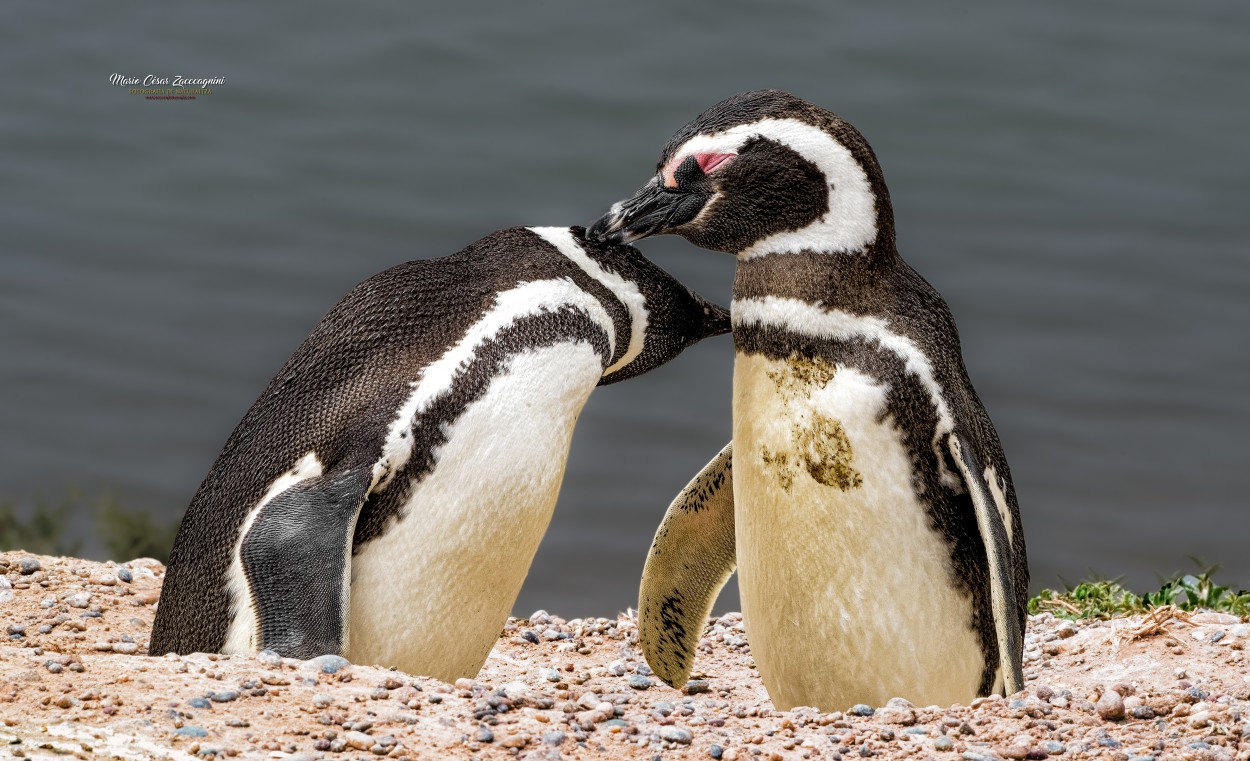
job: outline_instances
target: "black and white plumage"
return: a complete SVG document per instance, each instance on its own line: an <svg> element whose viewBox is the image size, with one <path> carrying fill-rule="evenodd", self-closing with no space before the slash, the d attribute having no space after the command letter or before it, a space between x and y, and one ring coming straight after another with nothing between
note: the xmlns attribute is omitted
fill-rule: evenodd
<svg viewBox="0 0 1250 761"><path fill-rule="evenodd" d="M697 478L673 503L653 543L640 594L640 638L652 668L673 685L688 679L697 641L715 597L736 561L745 623L761 676L778 708L809 704L829 710L901 696L922 705L964 702L995 690L1019 691L1028 577L1024 540L1014 489L997 434L966 374L954 321L940 294L898 256L888 190L874 153L859 132L836 115L786 93L759 90L717 103L679 131L664 149L655 177L632 198L617 204L591 228L591 238L619 242L667 232L738 258L732 305L735 348L732 464L724 451ZM727 532L706 530L710 515L733 523L736 546L725 547Z"/></svg>
<svg viewBox="0 0 1250 761"><path fill-rule="evenodd" d="M194 651L246 653L269 647L286 656L306 658L328 653L450 680L477 674L505 621L553 512L576 419L593 388L656 368L700 339L730 331L727 311L700 298L629 246L589 243L580 228L515 228L497 232L446 258L410 262L377 274L352 289L319 323L238 424L184 515L171 555L151 639L151 654Z"/></svg>

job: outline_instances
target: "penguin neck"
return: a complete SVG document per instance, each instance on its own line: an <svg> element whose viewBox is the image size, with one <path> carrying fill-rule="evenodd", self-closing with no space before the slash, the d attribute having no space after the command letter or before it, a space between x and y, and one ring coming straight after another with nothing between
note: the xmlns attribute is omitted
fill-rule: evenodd
<svg viewBox="0 0 1250 761"><path fill-rule="evenodd" d="M870 313L885 295L899 261L891 235L856 251L779 253L740 259L736 268L733 295L734 302L771 297L792 299L819 306L857 313Z"/></svg>

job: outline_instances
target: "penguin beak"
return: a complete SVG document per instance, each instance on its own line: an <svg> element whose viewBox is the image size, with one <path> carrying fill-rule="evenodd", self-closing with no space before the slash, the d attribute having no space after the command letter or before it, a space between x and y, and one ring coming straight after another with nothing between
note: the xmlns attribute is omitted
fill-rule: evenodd
<svg viewBox="0 0 1250 761"><path fill-rule="evenodd" d="M636 192L633 197L617 203L588 230L587 237L601 243L616 244L629 243L654 235L667 233L695 218L706 204L710 197L701 193L683 191L662 186L659 177L655 177Z"/></svg>

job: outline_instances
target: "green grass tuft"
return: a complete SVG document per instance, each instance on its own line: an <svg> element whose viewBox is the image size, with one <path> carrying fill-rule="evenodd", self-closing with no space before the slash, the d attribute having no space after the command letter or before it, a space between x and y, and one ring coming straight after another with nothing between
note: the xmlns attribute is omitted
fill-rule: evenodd
<svg viewBox="0 0 1250 761"><path fill-rule="evenodd" d="M144 511L123 508L110 498L99 499L92 505L71 496L53 505L40 499L24 514L13 502L0 502L0 551L22 549L37 554L82 557L82 541L67 536L67 528L72 525L93 525L106 554L106 559L122 562L139 557L150 557L166 563L178 523L160 524Z"/></svg>
<svg viewBox="0 0 1250 761"><path fill-rule="evenodd" d="M1235 591L1230 587L1217 584L1212 577L1218 567L1204 567L1199 573L1179 575L1162 583L1158 590L1139 596L1123 587L1117 579L1084 581L1061 592L1051 589L1044 589L1027 603L1030 615L1048 611L1059 617L1074 619L1092 618L1105 619L1118 615L1144 613L1156 608L1173 605L1182 610L1209 609L1245 617L1250 615L1250 591Z"/></svg>

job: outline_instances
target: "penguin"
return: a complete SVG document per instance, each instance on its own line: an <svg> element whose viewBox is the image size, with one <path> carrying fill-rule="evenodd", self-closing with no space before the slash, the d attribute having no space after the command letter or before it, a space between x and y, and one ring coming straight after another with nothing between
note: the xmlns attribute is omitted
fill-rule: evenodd
<svg viewBox="0 0 1250 761"><path fill-rule="evenodd" d="M736 566L746 631L761 677L777 709L809 705L829 711L901 697L920 705L964 703L982 694L1020 691L1028 572L1019 508L1000 440L966 373L953 316L939 293L898 255L891 201L878 161L864 136L837 115L785 92L770 90L739 94L709 108L677 132L664 149L655 176L631 198L616 204L589 230L592 240L620 243L664 233L677 233L701 248L733 254L737 260L731 307L735 352L731 446L718 454L669 507L649 553L640 590L640 642L651 668L673 687L689 679L697 644L716 596Z"/></svg>
<svg viewBox="0 0 1250 761"><path fill-rule="evenodd" d="M267 649L302 660L328 653L449 681L477 674L498 637L553 513L577 417L594 387L625 380L663 364L702 338L730 332L728 311L697 296L630 246L589 242L581 228L534 227L502 229L445 258L407 262L359 283L320 321L237 425L187 509L175 538L150 641L149 654L208 652L245 654Z"/></svg>

